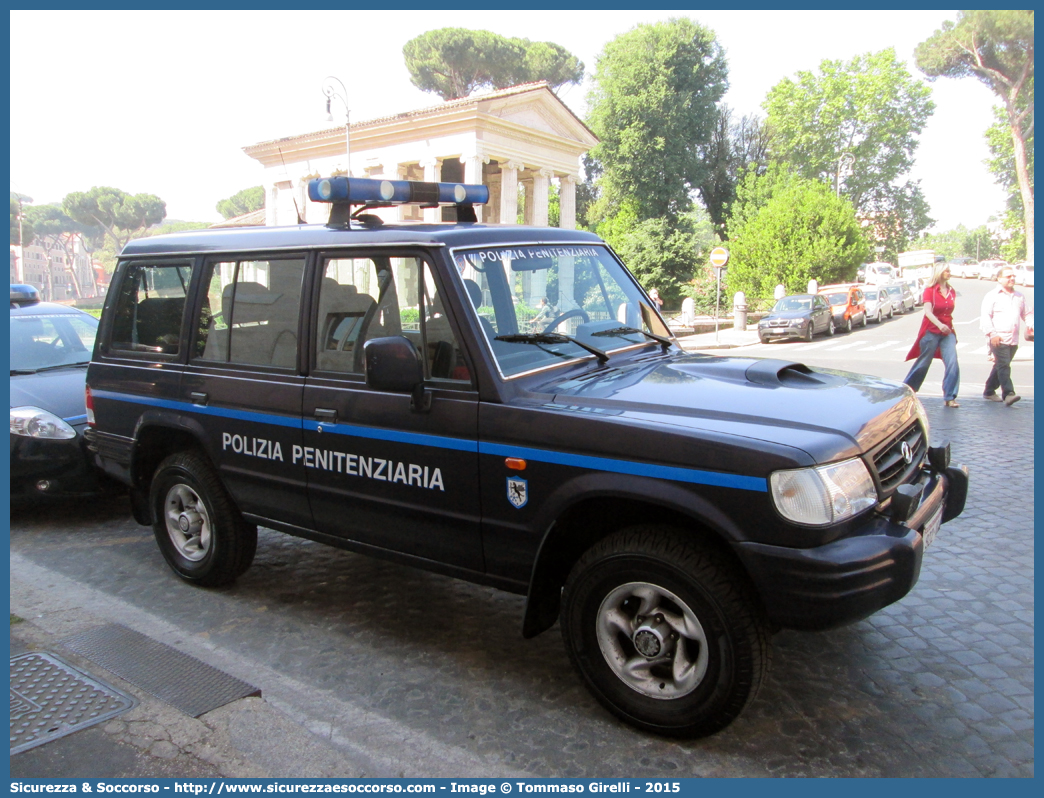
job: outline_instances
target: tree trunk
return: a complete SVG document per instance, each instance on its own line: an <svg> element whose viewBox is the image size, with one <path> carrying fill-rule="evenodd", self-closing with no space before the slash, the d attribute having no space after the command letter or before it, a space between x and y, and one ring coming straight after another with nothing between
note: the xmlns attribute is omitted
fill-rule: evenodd
<svg viewBox="0 0 1044 798"><path fill-rule="evenodd" d="M1025 144L1020 123L1014 119L1010 109L1009 118L1013 142L1017 178L1024 210L1024 218L1027 258L1032 258L1034 251L1034 207L1033 188L1030 184L1028 172Z"/></svg>

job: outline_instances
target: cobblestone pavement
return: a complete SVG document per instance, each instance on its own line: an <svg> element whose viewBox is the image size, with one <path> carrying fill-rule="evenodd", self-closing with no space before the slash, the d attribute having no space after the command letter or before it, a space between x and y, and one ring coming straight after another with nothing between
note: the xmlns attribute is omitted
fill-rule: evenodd
<svg viewBox="0 0 1044 798"><path fill-rule="evenodd" d="M128 519L124 500L11 512L12 611L28 621L12 627L12 639L29 648L49 647L88 624L116 620L263 688L263 696L224 707L183 728L156 709L88 731L122 746L137 746L136 774L169 775L172 759L200 772L228 775L607 776L1033 776L1033 750L1033 400L1010 407L969 398L954 412L927 398L934 443L950 437L954 460L971 466L972 480L966 513L943 528L924 560L920 582L906 599L855 625L819 634L784 632L776 636L773 671L756 701L736 723L710 739L676 742L641 733L614 720L593 701L569 666L557 629L527 642L519 636L524 598L262 530L255 566L232 588L208 591L183 584L166 568L147 529ZM34 767L29 752L12 759L12 771ZM275 754L290 739L302 759ZM64 744L74 748L83 731Z"/></svg>

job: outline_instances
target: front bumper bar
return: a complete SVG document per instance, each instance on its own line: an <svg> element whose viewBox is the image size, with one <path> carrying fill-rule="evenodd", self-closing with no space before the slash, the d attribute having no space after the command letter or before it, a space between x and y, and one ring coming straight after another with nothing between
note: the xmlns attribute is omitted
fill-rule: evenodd
<svg viewBox="0 0 1044 798"><path fill-rule="evenodd" d="M799 549L748 542L739 544L736 550L758 588L769 619L779 627L809 630L820 630L836 627L862 619L905 596L918 580L923 553L923 531L925 524L941 510L944 522L961 514L967 493L968 472L965 466L950 466L942 473L927 474L920 505L905 523L896 523L883 511L870 515L857 534L815 548Z"/></svg>

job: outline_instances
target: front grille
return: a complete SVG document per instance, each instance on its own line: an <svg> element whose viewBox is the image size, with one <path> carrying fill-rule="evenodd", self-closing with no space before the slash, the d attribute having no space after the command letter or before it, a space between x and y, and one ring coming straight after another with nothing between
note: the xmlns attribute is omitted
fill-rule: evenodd
<svg viewBox="0 0 1044 798"><path fill-rule="evenodd" d="M915 420L899 433L876 448L872 454L874 469L882 500L892 494L897 487L907 481L921 466L927 450L927 441L920 423ZM903 449L904 442L909 447L910 455L909 463L904 456Z"/></svg>

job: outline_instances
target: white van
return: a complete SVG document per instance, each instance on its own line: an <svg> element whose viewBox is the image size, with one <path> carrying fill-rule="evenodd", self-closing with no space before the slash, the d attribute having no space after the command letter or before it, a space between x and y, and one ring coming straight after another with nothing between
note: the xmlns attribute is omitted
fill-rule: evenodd
<svg viewBox="0 0 1044 798"><path fill-rule="evenodd" d="M865 283L873 285L882 285L890 283L896 280L898 275L896 269L891 264L883 262L876 262L867 265L865 273Z"/></svg>

